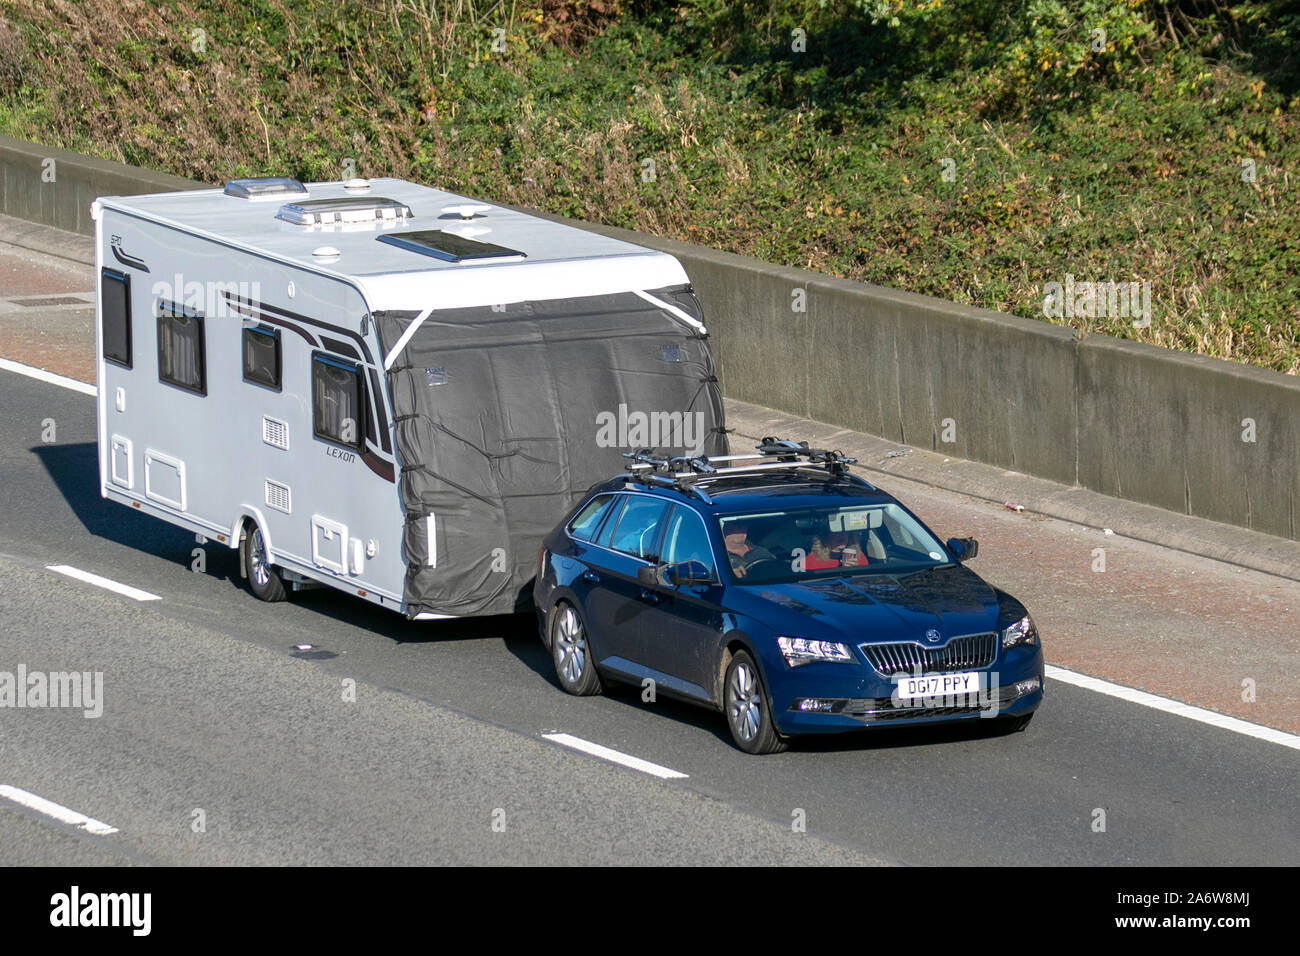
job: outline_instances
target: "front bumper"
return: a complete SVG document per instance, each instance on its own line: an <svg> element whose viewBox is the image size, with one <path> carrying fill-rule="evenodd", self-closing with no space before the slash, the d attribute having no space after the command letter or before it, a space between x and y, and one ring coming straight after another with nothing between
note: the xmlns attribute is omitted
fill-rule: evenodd
<svg viewBox="0 0 1300 956"><path fill-rule="evenodd" d="M786 735L841 732L888 726L894 727L1021 715L1035 711L1043 699L1044 664L1040 647L1014 649L999 656L993 666L979 670L981 687L979 694L931 698L920 701L899 700L894 682L869 668L854 667L855 674L846 673L852 665L814 664L789 670L782 660L776 666L783 670L769 680L773 719L779 731ZM811 700L818 709L804 709Z"/></svg>

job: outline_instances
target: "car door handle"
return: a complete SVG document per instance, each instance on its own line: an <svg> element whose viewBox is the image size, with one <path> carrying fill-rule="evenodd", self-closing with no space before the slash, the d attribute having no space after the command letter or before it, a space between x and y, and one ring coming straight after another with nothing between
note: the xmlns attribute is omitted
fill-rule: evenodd
<svg viewBox="0 0 1300 956"><path fill-rule="evenodd" d="M660 602L661 598L659 594L653 591L646 589L642 589L641 594L641 598L651 604L656 604Z"/></svg>
<svg viewBox="0 0 1300 956"><path fill-rule="evenodd" d="M598 583L600 580L600 576L595 572L589 569L582 574L583 579L592 583Z"/></svg>

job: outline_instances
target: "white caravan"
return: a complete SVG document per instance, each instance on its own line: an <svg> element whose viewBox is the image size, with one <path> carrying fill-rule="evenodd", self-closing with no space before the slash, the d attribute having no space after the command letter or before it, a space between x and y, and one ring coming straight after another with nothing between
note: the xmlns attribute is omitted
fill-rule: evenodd
<svg viewBox="0 0 1300 956"><path fill-rule="evenodd" d="M234 180L223 188L96 200L98 436L101 493L105 497L240 550L242 570L257 596L276 601L290 588L325 583L416 619L526 610L541 539L587 487L623 469L622 452L652 446L686 456L726 454L722 405L700 310L680 263L666 254L410 182L388 179L303 184L290 178Z"/></svg>

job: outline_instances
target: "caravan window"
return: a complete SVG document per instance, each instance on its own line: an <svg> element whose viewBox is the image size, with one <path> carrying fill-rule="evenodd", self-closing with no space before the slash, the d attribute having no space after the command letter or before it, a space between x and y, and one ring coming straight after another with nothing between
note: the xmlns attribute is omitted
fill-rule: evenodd
<svg viewBox="0 0 1300 956"><path fill-rule="evenodd" d="M280 391L282 366L280 336L279 330L262 326L242 329L243 373L244 380Z"/></svg>
<svg viewBox="0 0 1300 956"><path fill-rule="evenodd" d="M105 268L101 276L101 327L104 357L110 361L128 368L132 368L129 279L128 275Z"/></svg>
<svg viewBox="0 0 1300 956"><path fill-rule="evenodd" d="M162 381L206 396L204 321L202 316L185 310L175 303L160 303L158 318L158 349L159 377Z"/></svg>
<svg viewBox="0 0 1300 956"><path fill-rule="evenodd" d="M324 353L312 353L313 429L316 437L354 449L361 448L363 435L361 425L363 418L362 399L363 393L360 366L330 356Z"/></svg>

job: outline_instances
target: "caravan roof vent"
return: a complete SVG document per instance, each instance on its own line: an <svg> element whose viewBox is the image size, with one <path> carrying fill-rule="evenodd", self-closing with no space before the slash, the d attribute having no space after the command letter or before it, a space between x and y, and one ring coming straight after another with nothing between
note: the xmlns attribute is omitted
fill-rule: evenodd
<svg viewBox="0 0 1300 956"><path fill-rule="evenodd" d="M408 205L398 201L379 197L353 198L310 200L285 204L279 210L276 218L298 225L327 225L341 223L380 222L394 222L409 219L414 215Z"/></svg>
<svg viewBox="0 0 1300 956"><path fill-rule="evenodd" d="M304 185L296 179L284 177L261 177L231 180L227 182L224 188L224 194L231 197L251 201L266 201L301 195L307 195L308 191Z"/></svg>
<svg viewBox="0 0 1300 956"><path fill-rule="evenodd" d="M458 217L465 220L473 219L478 216L484 216L493 208L487 204L469 203L444 206L441 211L444 217Z"/></svg>
<svg viewBox="0 0 1300 956"><path fill-rule="evenodd" d="M519 251L441 230L427 230L383 234L377 237L378 241L446 262L457 263L465 261L520 259L526 258L525 254Z"/></svg>

